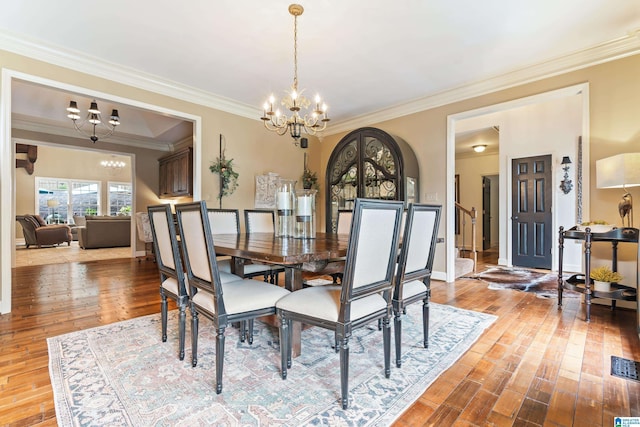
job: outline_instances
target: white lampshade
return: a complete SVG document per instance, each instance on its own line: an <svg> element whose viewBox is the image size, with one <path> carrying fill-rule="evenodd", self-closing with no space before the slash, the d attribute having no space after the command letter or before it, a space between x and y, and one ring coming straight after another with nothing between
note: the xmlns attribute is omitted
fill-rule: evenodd
<svg viewBox="0 0 640 427"><path fill-rule="evenodd" d="M596 170L597 188L618 188L640 186L640 153L624 153L596 161Z"/></svg>
<svg viewBox="0 0 640 427"><path fill-rule="evenodd" d="M51 199L47 200L47 206L50 208L57 208L59 205L59 201L55 199Z"/></svg>

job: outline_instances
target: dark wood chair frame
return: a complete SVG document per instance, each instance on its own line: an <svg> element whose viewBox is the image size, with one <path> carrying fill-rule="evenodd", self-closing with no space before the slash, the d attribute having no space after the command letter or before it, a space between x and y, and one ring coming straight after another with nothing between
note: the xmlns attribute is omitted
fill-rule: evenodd
<svg viewBox="0 0 640 427"><path fill-rule="evenodd" d="M388 201L365 199L356 199L353 218L346 259L343 280L341 285L339 321L335 322L281 309L278 305L277 312L280 322L281 370L282 379L287 379L287 369L292 366L291 329L293 320L334 331L336 343L340 354L341 398L342 409L348 408L349 341L353 330L373 322L382 321L382 326L384 354L384 367L385 377L390 378L390 320L392 313L391 296L393 275L395 271L399 244L399 239L403 202L399 201ZM395 210L395 222L392 240L388 256L388 264L385 277L378 281L354 288L353 284L358 246L361 239L360 233L362 212L367 209L386 209ZM387 303L384 309L375 311L357 320L351 320L351 305L354 301L374 294L381 294ZM306 292L308 288L297 292Z"/></svg>
<svg viewBox="0 0 640 427"><path fill-rule="evenodd" d="M160 274L161 315L162 333L162 341L166 342L167 338L168 298L169 297L176 301L179 311L179 359L183 361L185 353L184 349L185 343L186 308L189 302L189 298L186 287L185 280L185 275L180 252L173 215L171 211L171 206L166 204L147 207L153 238L153 243L156 263ZM166 247L160 246L160 242L157 231L161 225L154 220L155 214L161 214L166 219L166 223L171 249L169 254ZM176 279L178 286L178 294L174 293L162 286L163 283L170 278ZM167 264L168 257L172 259L174 268Z"/></svg>
<svg viewBox="0 0 640 427"><path fill-rule="evenodd" d="M271 216L273 227L274 234L276 225L275 220L275 211L268 209L244 209L245 232L249 235L252 231L251 230L249 217L251 213L270 214ZM280 267L273 264L268 280L265 274L265 281L268 281L273 284L278 285L278 280L279 274L285 271L284 267Z"/></svg>
<svg viewBox="0 0 640 427"><path fill-rule="evenodd" d="M216 331L216 354L215 358L216 374L216 394L222 393L222 378L224 357L225 329L232 323L250 320L266 315L275 314L275 305L267 308L232 314L227 313L225 306L221 283L217 264L214 244L206 205L204 201L175 205L177 219L181 236L181 244L184 256L190 294L192 299L200 289L212 293L215 312L210 312L198 306L191 301L192 322L191 326L192 342L192 367L197 366L197 347L199 322L198 317L200 313L211 320ZM204 237L211 279L210 281L194 275L188 251L188 245L185 238L183 216L184 212L199 212L201 220L202 232Z"/></svg>
<svg viewBox="0 0 640 427"><path fill-rule="evenodd" d="M401 338L402 332L401 316L406 313L406 307L411 304L422 301L423 305L423 347L428 349L429 325L429 304L431 292L430 284L437 239L438 230L441 217L442 205L412 204L408 208L396 274L394 281L394 288L392 301L394 316L394 325L396 366L401 368ZM416 213L420 214L422 212L434 212L435 216L428 252L423 260L423 267L410 271L406 271L407 261L412 249L411 241L425 237L417 235L413 232L416 219ZM425 285L425 291L418 293L403 299L403 290L405 283L420 279Z"/></svg>

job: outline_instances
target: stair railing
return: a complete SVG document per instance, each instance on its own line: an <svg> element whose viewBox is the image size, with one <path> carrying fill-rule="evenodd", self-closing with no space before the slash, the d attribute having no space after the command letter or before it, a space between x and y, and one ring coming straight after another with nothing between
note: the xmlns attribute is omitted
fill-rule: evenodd
<svg viewBox="0 0 640 427"><path fill-rule="evenodd" d="M476 232L477 224L477 211L474 206L470 210L465 208L457 202L455 202L455 206L458 211L460 216L462 220L462 227L461 234L463 239L462 248L465 249L465 238L466 216L470 217L471 221L471 252L472 258L474 262L474 272L476 272L477 262Z"/></svg>

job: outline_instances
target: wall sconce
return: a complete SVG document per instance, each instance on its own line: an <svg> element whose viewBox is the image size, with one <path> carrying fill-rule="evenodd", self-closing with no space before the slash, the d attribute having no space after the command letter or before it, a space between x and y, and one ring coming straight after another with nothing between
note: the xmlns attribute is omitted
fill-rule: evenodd
<svg viewBox="0 0 640 427"><path fill-rule="evenodd" d="M571 162L572 163L569 156L563 156L562 162L564 173L563 179L560 184L560 189L566 194L570 193L573 187L573 184L569 177L568 173Z"/></svg>
<svg viewBox="0 0 640 427"><path fill-rule="evenodd" d="M472 149L477 153L479 153L484 152L487 147L487 145L485 144L478 144L480 145L476 145L472 146Z"/></svg>

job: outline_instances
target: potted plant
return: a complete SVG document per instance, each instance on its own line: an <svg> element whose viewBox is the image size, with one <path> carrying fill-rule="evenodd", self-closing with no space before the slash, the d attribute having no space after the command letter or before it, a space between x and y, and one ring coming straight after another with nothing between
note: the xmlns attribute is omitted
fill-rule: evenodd
<svg viewBox="0 0 640 427"><path fill-rule="evenodd" d="M311 170L305 168L302 175L301 179L302 183L304 189L313 189L318 190L319 188L318 183L318 179L316 173L311 171Z"/></svg>
<svg viewBox="0 0 640 427"><path fill-rule="evenodd" d="M609 292L611 287L611 283L618 283L622 281L623 277L620 273L612 271L609 267L605 266L601 266L593 269L590 272L590 277L594 282L594 290L597 291Z"/></svg>

